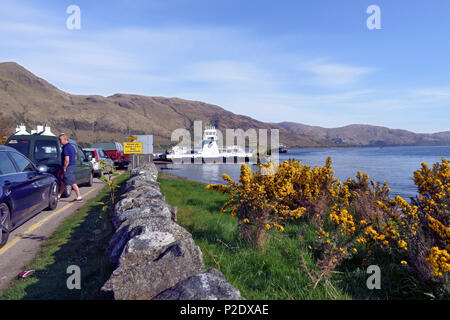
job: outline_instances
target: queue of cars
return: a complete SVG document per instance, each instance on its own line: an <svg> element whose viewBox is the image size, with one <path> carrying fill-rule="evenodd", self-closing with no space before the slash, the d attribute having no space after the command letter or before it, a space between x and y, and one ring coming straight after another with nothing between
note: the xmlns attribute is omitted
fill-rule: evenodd
<svg viewBox="0 0 450 320"><path fill-rule="evenodd" d="M15 149L31 160L37 167L40 172L47 172L58 178L62 178L62 164L61 153L62 147L57 136L51 136L34 134L32 135L14 135L8 138L6 145ZM73 145L77 153L76 156L76 168L75 177L77 185L83 185L92 186L93 182L93 168L90 157L87 157L83 150L78 145L76 141L70 139L69 143ZM62 196L65 197L69 197L72 192L72 187L67 185Z"/></svg>
<svg viewBox="0 0 450 320"><path fill-rule="evenodd" d="M99 142L93 144L93 148L100 149L104 150L107 156L113 160L115 166L122 169L127 167L129 163L129 155L124 154L124 148L122 144L118 142Z"/></svg>
<svg viewBox="0 0 450 320"><path fill-rule="evenodd" d="M84 149L83 149L86 154L91 156L91 162L93 166L93 171L94 175L96 175L100 177L102 176L104 171L102 170L101 166L102 160L105 164L105 168L110 168L114 166L114 161L107 155L103 149L95 148L86 148Z"/></svg>
<svg viewBox="0 0 450 320"><path fill-rule="evenodd" d="M4 146L0 146L0 247L6 244L10 231L46 208L51 210L55 209L58 203L58 184L57 180L53 175L39 171L35 164L14 148Z"/></svg>
<svg viewBox="0 0 450 320"><path fill-rule="evenodd" d="M0 247L6 244L9 234L12 230L45 209L54 210L58 205L59 180L62 176L62 164L61 153L62 147L58 138L52 134L48 135L40 133L28 134L19 131L7 139L5 146L0 146ZM83 149L73 140L69 140L76 150L76 169L75 178L78 185L92 186L94 175L99 175L103 173L100 166L100 161L105 161L106 167L114 165L116 161L110 158L102 148L89 148ZM62 196L69 197L72 192L71 186L66 186ZM124 166L123 160L120 166Z"/></svg>

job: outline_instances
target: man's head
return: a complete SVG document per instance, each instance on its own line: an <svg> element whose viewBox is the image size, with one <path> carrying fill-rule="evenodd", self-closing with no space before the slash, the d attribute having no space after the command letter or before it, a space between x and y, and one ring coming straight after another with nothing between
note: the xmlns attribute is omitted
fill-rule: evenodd
<svg viewBox="0 0 450 320"><path fill-rule="evenodd" d="M69 140L68 136L64 133L63 133L59 135L59 140L62 145L64 145L68 143L69 141Z"/></svg>

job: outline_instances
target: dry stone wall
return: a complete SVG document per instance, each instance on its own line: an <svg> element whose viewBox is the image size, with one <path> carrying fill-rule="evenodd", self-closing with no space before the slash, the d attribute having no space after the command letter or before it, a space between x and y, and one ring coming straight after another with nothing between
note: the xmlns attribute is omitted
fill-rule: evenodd
<svg viewBox="0 0 450 320"><path fill-rule="evenodd" d="M238 300L242 299L238 290L228 283L222 273L215 269L205 270L201 249L194 242L190 233L176 223L177 217L177 210L167 204L157 181L158 171L153 163L147 163L141 167L134 169L119 202L116 204L112 221L116 230L110 242L107 252L111 261L118 266L103 287L103 291L112 292L116 300L146 300L150 299L163 300Z"/></svg>

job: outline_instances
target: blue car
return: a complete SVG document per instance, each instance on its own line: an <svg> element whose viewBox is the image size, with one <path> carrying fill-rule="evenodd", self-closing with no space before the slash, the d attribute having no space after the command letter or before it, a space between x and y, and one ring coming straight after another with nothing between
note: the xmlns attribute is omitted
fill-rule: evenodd
<svg viewBox="0 0 450 320"><path fill-rule="evenodd" d="M4 246L8 240L9 232L43 210L47 208L51 210L56 209L58 202L58 185L56 179L53 175L39 172L33 163L27 158L13 148L5 146L0 146L0 247Z"/></svg>

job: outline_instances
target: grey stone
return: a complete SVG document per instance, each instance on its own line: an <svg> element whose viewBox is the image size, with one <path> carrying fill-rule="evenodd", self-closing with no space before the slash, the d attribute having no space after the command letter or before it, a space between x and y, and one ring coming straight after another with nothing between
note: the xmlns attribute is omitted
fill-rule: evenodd
<svg viewBox="0 0 450 320"><path fill-rule="evenodd" d="M172 207L167 204L157 181L158 171L152 162L131 171L131 177L128 182L119 202L115 206L112 221L117 230L112 237L107 252L112 262L119 265L102 288L103 291L111 291L116 299L162 299L166 300L179 299L242 299L238 290L229 284L221 273L214 269L205 272L202 253L189 232L177 224L177 207Z"/></svg>
<svg viewBox="0 0 450 320"><path fill-rule="evenodd" d="M128 180L125 187L124 192L125 193L131 190L141 187L151 187L157 189L161 188L159 182L154 181L137 176L132 178Z"/></svg>
<svg viewBox="0 0 450 320"><path fill-rule="evenodd" d="M127 220L133 218L141 218L147 216L164 216L168 218L172 218L173 214L171 208L164 202L159 203L150 203L142 207L133 208L123 211L116 211L112 218L113 225L116 229L119 228L122 223Z"/></svg>
<svg viewBox="0 0 450 320"><path fill-rule="evenodd" d="M134 197L129 197L121 199L115 206L114 211L114 215L121 215L125 211L131 209L141 208L145 207L149 205L153 205L157 204L162 205L166 203L163 196L159 196L155 194L151 195L152 194L141 194Z"/></svg>
<svg viewBox="0 0 450 320"><path fill-rule="evenodd" d="M121 198L160 198L164 199L164 197L161 192L159 188L148 186L141 186L139 187L130 189L125 193L121 194Z"/></svg>
<svg viewBox="0 0 450 320"><path fill-rule="evenodd" d="M239 290L234 287L229 283L227 281L222 273L216 269L211 269L206 272L192 276L181 281L171 288L168 289L156 296L153 300L244 300L241 296Z"/></svg>
<svg viewBox="0 0 450 320"><path fill-rule="evenodd" d="M159 232L169 233L172 234L175 240L192 239L192 235L183 228L175 223L168 216L159 216L137 215L123 222L111 239L107 252L110 256L110 261L114 263L118 263L120 259L126 259L121 257L124 249L130 239L139 236L143 239L151 237L148 233ZM148 247L147 250L153 252L153 248ZM145 252L141 254L145 256Z"/></svg>
<svg viewBox="0 0 450 320"><path fill-rule="evenodd" d="M153 298L163 291L173 286L180 281L193 275L204 272L204 266L201 258L201 252L197 252L197 257L192 256L192 252L186 248L186 244L181 241L176 241L155 259L142 258L133 263L124 264L119 266L112 274L110 278L101 289L104 291L112 291L116 300L148 300ZM197 246L195 250L200 251Z"/></svg>
<svg viewBox="0 0 450 320"><path fill-rule="evenodd" d="M119 260L119 265L129 264L143 260L155 259L162 254L176 243L182 244L184 249L189 252L189 256L199 265L203 265L203 257L201 251L190 236L185 236L187 237L177 239L175 235L168 232L153 231L144 233L129 240L123 250Z"/></svg>
<svg viewBox="0 0 450 320"><path fill-rule="evenodd" d="M131 169L130 175L131 177L140 176L144 176L149 177L155 181L157 180L158 172L156 166L152 163L147 163L142 166L139 167L132 170Z"/></svg>

